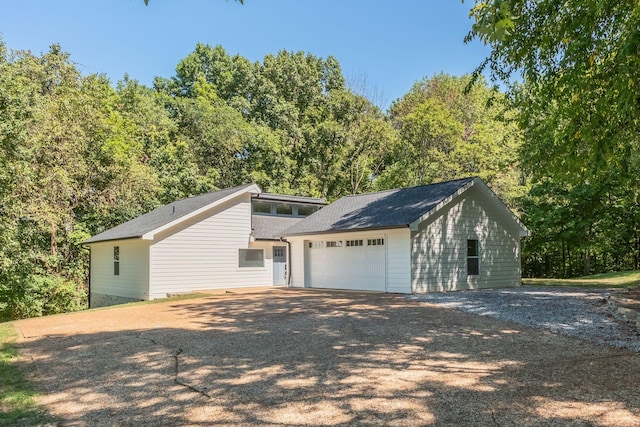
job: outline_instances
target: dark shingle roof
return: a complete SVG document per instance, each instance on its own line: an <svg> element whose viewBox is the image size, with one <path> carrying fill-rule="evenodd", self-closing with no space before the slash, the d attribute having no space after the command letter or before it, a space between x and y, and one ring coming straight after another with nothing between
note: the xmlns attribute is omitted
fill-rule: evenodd
<svg viewBox="0 0 640 427"><path fill-rule="evenodd" d="M475 178L466 178L457 180L434 184L344 197L316 212L297 224L283 231L284 236L316 233L402 227L410 224L434 208L441 202L472 182Z"/></svg>
<svg viewBox="0 0 640 427"><path fill-rule="evenodd" d="M269 240L278 240L284 230L293 226L303 220L305 218L297 217L285 217L281 216L259 215L254 214L252 217L252 223L253 235L256 239Z"/></svg>
<svg viewBox="0 0 640 427"><path fill-rule="evenodd" d="M325 199L321 198L317 198L298 196L282 195L278 194L266 193L261 193L255 197L255 199L262 200L280 201L285 202L299 203L319 205L326 205L327 203Z"/></svg>
<svg viewBox="0 0 640 427"><path fill-rule="evenodd" d="M209 193L203 194L174 202L156 209L122 224L96 235L82 243L94 243L102 241L116 240L132 238L138 238L152 231L168 224L232 194L256 184L247 184L244 185Z"/></svg>

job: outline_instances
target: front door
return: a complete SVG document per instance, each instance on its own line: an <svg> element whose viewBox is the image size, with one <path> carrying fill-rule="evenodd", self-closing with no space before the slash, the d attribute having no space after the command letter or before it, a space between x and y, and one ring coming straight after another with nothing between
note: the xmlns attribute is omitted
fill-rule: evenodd
<svg viewBox="0 0 640 427"><path fill-rule="evenodd" d="M286 285L286 246L273 246L273 285Z"/></svg>

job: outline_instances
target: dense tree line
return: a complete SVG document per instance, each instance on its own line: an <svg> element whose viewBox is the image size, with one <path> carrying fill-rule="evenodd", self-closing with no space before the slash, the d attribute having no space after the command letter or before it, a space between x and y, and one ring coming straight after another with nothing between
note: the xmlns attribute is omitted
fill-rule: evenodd
<svg viewBox="0 0 640 427"><path fill-rule="evenodd" d="M615 269L637 268L640 261L640 225L637 84L638 43L634 44L639 14L623 15L634 5L616 2L598 10L590 1L576 10L555 10L555 2L499 1L477 2L473 12L476 22L470 35L491 44L493 51L485 65L494 81L502 81L505 93L488 86L478 72L471 76L434 75L419 81L386 112L350 89L335 58L320 58L308 53L281 51L254 63L239 55L230 55L221 47L198 44L193 52L179 62L174 76L156 78L151 88L125 76L115 84L102 75L82 75L59 45L40 55L0 48L0 319L17 318L84 308L89 254L79 243L90 236L173 200L248 182L257 182L265 191L325 197L330 201L349 194L415 185L474 175L482 177L510 207L520 214L533 233L523 244L524 275L565 277ZM579 31L570 17L577 13L586 29L594 25L597 31ZM509 72L518 72L524 78L512 85Z"/></svg>
<svg viewBox="0 0 640 427"><path fill-rule="evenodd" d="M192 195L249 182L257 182L265 191L326 197L330 201L345 195L479 174L511 203L523 192L514 158L520 138L516 128L499 120L505 109L499 101L486 110L487 101L500 95L480 83L468 94L462 94L469 78L440 75L418 82L406 96L396 101L389 114L347 88L340 66L334 58L319 58L307 53L282 51L254 63L239 55L231 56L221 47L198 44L193 52L178 63L174 77L156 79L149 88L126 76L114 85L102 75L82 75L57 44L42 55L10 50L0 44L0 210L0 317L15 318L78 309L86 305L87 252L80 244L84 239L163 204Z"/></svg>
<svg viewBox="0 0 640 427"><path fill-rule="evenodd" d="M529 275L565 277L612 270L640 269L640 3L632 0L586 0L579 2L512 0L476 0L471 14L475 21L468 39L476 38L491 46L491 54L476 72L488 71L493 81L506 87L511 106L518 112L517 120L523 136L520 165L531 186L530 194L522 202L523 219L533 231L532 237L524 241L524 272Z"/></svg>

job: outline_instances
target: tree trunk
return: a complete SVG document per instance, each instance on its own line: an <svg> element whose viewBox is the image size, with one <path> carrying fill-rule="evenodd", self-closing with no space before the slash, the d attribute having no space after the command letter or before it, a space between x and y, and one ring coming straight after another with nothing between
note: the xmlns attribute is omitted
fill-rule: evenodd
<svg viewBox="0 0 640 427"><path fill-rule="evenodd" d="M590 274L591 260L589 251L588 250L583 253L583 275L586 276Z"/></svg>

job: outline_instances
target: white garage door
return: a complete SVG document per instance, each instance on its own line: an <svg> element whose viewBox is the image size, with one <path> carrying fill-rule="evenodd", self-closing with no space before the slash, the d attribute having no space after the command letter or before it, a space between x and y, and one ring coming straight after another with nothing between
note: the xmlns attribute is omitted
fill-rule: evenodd
<svg viewBox="0 0 640 427"><path fill-rule="evenodd" d="M308 287L323 288L358 290L385 291L386 263L384 238L379 236L360 239L336 240L321 240L305 242L305 281Z"/></svg>

